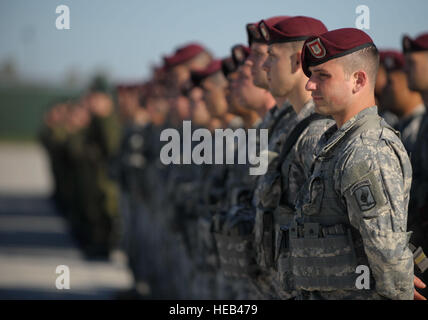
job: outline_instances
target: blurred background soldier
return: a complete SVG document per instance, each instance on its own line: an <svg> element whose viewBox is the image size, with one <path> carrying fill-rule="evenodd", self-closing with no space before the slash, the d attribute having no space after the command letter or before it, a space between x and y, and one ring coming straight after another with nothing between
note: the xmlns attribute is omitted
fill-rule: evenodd
<svg viewBox="0 0 428 320"><path fill-rule="evenodd" d="M420 93L409 89L406 75L404 71L405 63L403 54L397 51L380 51L380 63L386 74L386 83L380 95L380 102L388 107L388 109L396 115L398 120L394 126L401 134L401 138L405 147L409 154L413 153L415 144L421 121L425 112L425 108Z"/></svg>
<svg viewBox="0 0 428 320"><path fill-rule="evenodd" d="M409 230L414 231L410 242L415 246L411 249L414 251L416 268L414 273L418 276L427 284L428 279L427 275L428 261L418 249L419 245L425 253L428 251L428 164L428 117L426 111L422 120L417 138L411 158L413 173L413 177L409 208L409 217L408 226ZM403 50L406 61L406 71L409 89L417 91L422 95L423 101L426 107L428 100L428 33L425 33L412 40L408 35L402 38ZM428 293L428 289L419 290L425 297Z"/></svg>
<svg viewBox="0 0 428 320"><path fill-rule="evenodd" d="M260 33L260 22L253 24L247 24L247 30L252 52L249 59L252 64L252 72L254 84L259 87L269 91L271 95L275 100L277 104L272 110L272 122L268 124L269 134L268 157L269 163L267 173L258 179L253 198L253 204L256 210L256 214L254 231L255 243L255 251L258 265L260 266L260 273L251 279L253 284L258 290L259 298L264 299L279 299L275 286L275 275L271 269L273 263L272 244L273 234L267 218L273 211L277 202L274 198L277 193L272 189L278 176L278 157L281 152L282 146L288 134L292 129L296 122L296 114L285 95L272 89L271 83L268 77L267 70L264 66L268 57L268 42L264 36ZM264 20L266 23L273 24L283 21L289 17L284 16L274 17Z"/></svg>
<svg viewBox="0 0 428 320"><path fill-rule="evenodd" d="M250 203L255 177L249 174L250 165L247 159L243 164L226 165L224 184L225 196L218 204L214 212L212 230L216 243L217 252L220 268L218 278L220 289L229 293L223 297L231 299L248 299L253 295L246 279L254 270L255 264L248 239L251 235L253 224L254 214L250 209ZM260 114L242 104L241 98L255 98L254 104L260 104L260 97L256 95L259 88L253 86L249 67L244 65L249 55L249 48L242 45L236 45L231 49L232 57L223 60L223 73L228 81L228 87L226 91L226 98L231 113L240 117L243 122L243 129L250 129L257 130L261 121ZM257 137L255 141L249 140L251 135L247 134L246 141L237 141L234 145L234 156L235 162L241 154L246 154L250 143L258 144ZM256 93L251 95L252 89L256 89Z"/></svg>
<svg viewBox="0 0 428 320"><path fill-rule="evenodd" d="M196 232L192 224L195 213L194 209L201 166L191 165L173 165L165 166L166 189L164 184L158 186L164 191L159 203L158 209L162 218L164 244L163 249L165 256L162 262L166 267L166 274L173 274L171 281L165 284L165 290L170 290L171 286L178 296L185 298L195 297L199 295L193 295L191 278L193 266L191 260L196 242L192 240ZM183 121L195 119L198 124L192 128L192 132L205 122L209 121L208 113L204 104L200 103L201 92L191 90L191 73L196 70L204 69L212 61L212 57L208 50L199 44L191 43L178 48L173 55L164 58L167 76L171 82L167 82L168 101L170 106L169 126L180 131L183 127ZM183 145L184 135L180 136L180 146ZM180 155L181 162L184 156ZM201 283L200 288L205 287ZM193 231L188 232L189 228Z"/></svg>
<svg viewBox="0 0 428 320"><path fill-rule="evenodd" d="M218 263L214 239L211 233L211 219L218 205L225 195L224 187L226 175L226 167L224 160L222 164L215 164L193 165L199 168L199 180L195 181L194 188L196 197L192 196L193 202L191 207L187 206L187 212L191 212L190 219L185 224L185 238L193 264L192 280L193 290L193 295L214 299L225 299L230 292L226 291L219 278ZM206 68L193 71L191 76L192 82L195 87L192 91L201 89L202 100L211 118L209 128L213 134L214 129L227 127L228 125L237 126L232 122L236 116L230 113L226 97L228 82L222 71L222 60L215 59ZM212 144L212 156L215 160L216 148ZM213 118L219 121L213 124Z"/></svg>
<svg viewBox="0 0 428 320"><path fill-rule="evenodd" d="M280 96L286 97L292 106L296 114L296 120L281 147L280 152L275 160L278 168L271 168L270 173L273 179L270 186L267 190L270 194L270 207L266 206L257 213L263 213L263 217L259 219L262 223L256 225L256 234L263 234L263 250L271 250L271 273L275 274L274 283L278 297L282 299L289 299L295 296L290 271L287 266L288 258L288 250L282 246L282 228L286 228L293 219L295 209L294 205L296 197L300 189L310 175L312 165L315 158L313 151L322 133L332 124L333 121L315 114L315 106L310 93L305 88L308 79L302 69L301 53L303 49L303 39L326 32L326 28L322 22L313 18L299 16L301 17L290 17L273 24L262 21L259 26L261 34L269 44L268 57L263 66L267 72L270 90Z"/></svg>
<svg viewBox="0 0 428 320"><path fill-rule="evenodd" d="M110 171L112 160L118 150L120 139L120 131L119 122L114 109L113 101L110 95L106 93L104 88L94 86L90 92L84 97L84 101L91 114L92 119L88 129L87 140L87 154L92 167L92 185L91 187L94 193L92 200L94 204L93 210L89 211L90 224L92 229L90 246L86 249L90 255L108 255L111 250L117 247L118 243L119 230L118 211L118 193L117 186L111 178Z"/></svg>
<svg viewBox="0 0 428 320"><path fill-rule="evenodd" d="M91 181L93 177L92 167L88 157L87 138L88 130L91 120L91 116L88 109L79 102L70 105L68 112L67 123L67 140L65 146L68 168L66 182L72 189L70 194L72 201L68 204L71 215L69 217L71 225L82 247L86 248L92 241L93 223L90 219L95 202L94 197L97 195L93 192L97 189L92 187L93 181Z"/></svg>
<svg viewBox="0 0 428 320"><path fill-rule="evenodd" d="M54 180L54 191L53 196L56 204L61 212L65 213L68 204L66 202L67 192L66 188L65 171L67 169L65 163L65 155L63 147L67 137L65 125L67 114L67 99L64 98L59 101L54 103L44 116L44 124L40 132L39 137L42 143L46 149L49 155L51 168Z"/></svg>
<svg viewBox="0 0 428 320"><path fill-rule="evenodd" d="M135 286L131 292L127 292L129 298L149 297L150 293L150 274L148 268L149 264L147 258L147 249L143 247L147 242L147 232L141 232L140 226L144 208L142 207L143 201L143 195L148 191L144 189L145 176L144 178L147 161L145 157L147 146L146 142L148 125L150 120L148 112L140 105L146 86L136 85L122 85L117 87L117 99L120 118L122 125L122 135L120 147L118 154L119 178L120 187L119 208L122 220L121 239L121 247L127 255L129 267L133 274Z"/></svg>
<svg viewBox="0 0 428 320"><path fill-rule="evenodd" d="M377 75L375 86L375 93L376 105L378 105L378 111L380 115L384 118L386 122L392 126L396 125L398 121L398 116L391 112L389 106L387 105L388 101L382 101L382 93L388 81L387 76L387 72L383 63L383 57L384 57L383 53L380 57L380 63Z"/></svg>

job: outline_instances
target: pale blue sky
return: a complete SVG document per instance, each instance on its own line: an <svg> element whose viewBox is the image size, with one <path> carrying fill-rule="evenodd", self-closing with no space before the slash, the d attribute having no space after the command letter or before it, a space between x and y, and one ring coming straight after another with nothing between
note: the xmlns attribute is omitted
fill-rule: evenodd
<svg viewBox="0 0 428 320"><path fill-rule="evenodd" d="M304 1L272 0L139 0L0 0L0 64L13 56L21 76L44 81L61 81L67 70L73 69L83 78L94 73L99 68L107 69L113 80L135 80L149 75L151 63L160 63L162 55L171 53L176 46L189 41L200 41L218 57L223 57L229 54L231 45L246 42L245 24L275 15L308 15L322 20L329 30L344 27L354 27L357 16L355 10L358 5L367 5L370 10L370 34L379 48L400 48L401 36L405 33L415 36L424 31L428 31L428 0L391 1L371 0L308 0ZM62 4L68 5L70 9L71 30L59 30L55 29L56 7Z"/></svg>

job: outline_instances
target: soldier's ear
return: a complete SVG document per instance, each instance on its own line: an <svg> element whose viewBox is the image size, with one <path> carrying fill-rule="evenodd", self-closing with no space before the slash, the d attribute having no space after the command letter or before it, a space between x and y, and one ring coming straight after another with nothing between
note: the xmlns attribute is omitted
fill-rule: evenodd
<svg viewBox="0 0 428 320"><path fill-rule="evenodd" d="M292 69L293 73L299 71L297 70L302 69L301 66L301 51L298 51L294 53L292 57Z"/></svg>
<svg viewBox="0 0 428 320"><path fill-rule="evenodd" d="M296 52L297 57L296 58L296 65L301 66L301 50L300 50Z"/></svg>
<svg viewBox="0 0 428 320"><path fill-rule="evenodd" d="M357 70L359 71L355 71L352 76L353 84L353 93L355 93L359 92L368 85L368 76L366 72L362 70Z"/></svg>

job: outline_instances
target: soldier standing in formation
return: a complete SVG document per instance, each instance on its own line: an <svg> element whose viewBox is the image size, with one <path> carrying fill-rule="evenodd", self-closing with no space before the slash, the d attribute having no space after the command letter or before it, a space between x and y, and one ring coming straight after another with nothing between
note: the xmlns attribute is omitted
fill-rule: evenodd
<svg viewBox="0 0 428 320"><path fill-rule="evenodd" d="M428 34L414 39L403 37L403 53L383 50L380 55L371 38L361 30L350 28L328 31L320 20L303 16L277 16L246 25L249 47L238 45L232 46L230 57L216 60L207 49L196 43L184 44L163 59L163 66L154 68L152 78L143 84L117 86L116 100L97 83L81 99L60 101L47 113L41 138L50 155L56 186L55 199L67 216L86 253L91 256L106 256L119 246L126 253L135 284L132 297L149 298L232 299L423 299L413 288L423 288L424 272L428 265L422 250L427 250L428 149L426 145L428 120L425 110L428 94ZM161 134L167 127L182 131L190 119L193 131L203 127L214 133L216 129L257 129L257 140L233 145L235 163L241 150L252 142L260 150L262 129L268 129L267 155L267 172L259 176L249 175L250 164L163 164L160 157L162 147ZM356 270L363 265L369 273L369 287L359 288ZM184 149L179 149L181 163L185 156ZM389 125L377 112L388 118Z"/></svg>

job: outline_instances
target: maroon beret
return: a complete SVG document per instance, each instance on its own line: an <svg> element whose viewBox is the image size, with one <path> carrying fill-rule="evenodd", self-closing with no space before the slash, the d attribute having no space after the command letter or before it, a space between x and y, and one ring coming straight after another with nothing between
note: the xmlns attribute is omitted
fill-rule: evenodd
<svg viewBox="0 0 428 320"><path fill-rule="evenodd" d="M380 61L380 65L384 66L387 71L403 70L405 65L405 61L404 56L401 52L394 50L383 50L379 52Z"/></svg>
<svg viewBox="0 0 428 320"><path fill-rule="evenodd" d="M428 51L428 33L424 33L413 40L408 36L407 35L403 36L402 43L403 52L406 53L418 51Z"/></svg>
<svg viewBox="0 0 428 320"><path fill-rule="evenodd" d="M204 69L197 70L191 72L191 80L195 86L199 86L203 80L217 72L222 70L222 60L214 60Z"/></svg>
<svg viewBox="0 0 428 320"><path fill-rule="evenodd" d="M246 28L248 40L248 44L250 47L253 42L263 43L267 43L266 42L260 33L259 29L259 25L261 21L260 21L256 23L250 23L246 25ZM270 24L274 24L286 18L288 18L288 16L276 16L264 20Z"/></svg>
<svg viewBox="0 0 428 320"><path fill-rule="evenodd" d="M309 70L309 66L315 66L326 62L332 59L344 56L367 47L375 46L370 36L361 30L354 28L344 28L327 32L318 36L312 36L306 40L301 54L302 62L302 68L305 74L310 77L311 73Z"/></svg>
<svg viewBox="0 0 428 320"><path fill-rule="evenodd" d="M310 17L300 16L296 16L280 20L279 22L273 23L268 21L262 20L259 25L259 30L261 35L268 44L279 43L304 40L311 36L322 34L328 31L324 24L319 20Z"/></svg>
<svg viewBox="0 0 428 320"><path fill-rule="evenodd" d="M120 92L135 91L133 90L140 91L141 87L144 84L138 83L121 83L116 86L116 90Z"/></svg>
<svg viewBox="0 0 428 320"><path fill-rule="evenodd" d="M233 46L231 52L234 63L238 66L243 64L250 54L250 48L247 47L243 45L238 44L238 45Z"/></svg>
<svg viewBox="0 0 428 320"><path fill-rule="evenodd" d="M168 57L164 57L164 63L167 68L171 68L183 63L184 63L190 60L202 52L206 51L205 50L201 45L194 43L192 43L185 46L183 46L177 49L174 54Z"/></svg>

